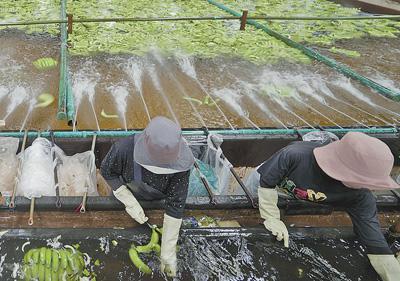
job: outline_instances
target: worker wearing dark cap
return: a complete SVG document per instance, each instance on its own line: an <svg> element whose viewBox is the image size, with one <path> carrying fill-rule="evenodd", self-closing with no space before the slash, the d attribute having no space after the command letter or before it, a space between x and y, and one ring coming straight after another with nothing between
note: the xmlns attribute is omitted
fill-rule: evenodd
<svg viewBox="0 0 400 281"><path fill-rule="evenodd" d="M146 223L148 219L138 201L139 200L156 200L165 199L165 209L161 250L161 270L170 276L175 276L177 270L176 247L188 190L190 171L194 162L193 154L182 136L181 128L174 122L164 117L155 117L140 135L130 137L114 143L101 165L101 173L106 180L113 189L114 196L125 205L127 213L140 224Z"/></svg>
<svg viewBox="0 0 400 281"><path fill-rule="evenodd" d="M285 225L280 219L280 212L277 206L278 196L276 187L283 190L294 198L316 202L344 208L352 220L354 232L361 243L365 246L368 257L372 265L383 281L400 281L400 265L388 245L382 233L377 215L376 200L371 190L379 190L394 189L400 187L390 176L394 162L394 158L388 146L380 140L359 132L349 132L340 140L334 141L326 145L316 142L301 141L290 144L276 153L257 168L258 182L258 186L259 208L261 216L264 220L264 226L276 236L279 241L283 240L285 247L289 247L289 234Z"/></svg>

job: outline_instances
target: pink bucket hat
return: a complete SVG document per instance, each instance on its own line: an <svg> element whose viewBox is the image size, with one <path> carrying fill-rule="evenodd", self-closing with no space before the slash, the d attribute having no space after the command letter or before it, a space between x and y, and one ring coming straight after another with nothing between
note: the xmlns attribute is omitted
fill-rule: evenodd
<svg viewBox="0 0 400 281"><path fill-rule="evenodd" d="M347 186L351 188L367 188L373 190L395 189L400 187L390 176L391 171L394 163L394 157L389 148L385 143L378 139L359 132L350 132L344 135L342 139L334 142L322 147L315 148L313 152L317 162L321 169L328 175L333 178L342 182Z"/></svg>

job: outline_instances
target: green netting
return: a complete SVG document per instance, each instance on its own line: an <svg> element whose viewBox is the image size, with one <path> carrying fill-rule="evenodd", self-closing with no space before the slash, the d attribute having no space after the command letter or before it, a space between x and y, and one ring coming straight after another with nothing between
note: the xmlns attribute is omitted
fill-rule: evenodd
<svg viewBox="0 0 400 281"><path fill-rule="evenodd" d="M290 46L301 51L306 55L325 64L343 74L358 81L364 85L367 86L381 94L387 97L396 101L400 101L400 94L388 88L381 85L366 77L359 74L348 67L311 49L300 44L272 30L266 26L261 24L254 20L247 20L247 23L255 27L280 40ZM229 8L222 4L212 0L208 0L209 3L216 6L221 9L235 16L241 16L241 13L235 11Z"/></svg>

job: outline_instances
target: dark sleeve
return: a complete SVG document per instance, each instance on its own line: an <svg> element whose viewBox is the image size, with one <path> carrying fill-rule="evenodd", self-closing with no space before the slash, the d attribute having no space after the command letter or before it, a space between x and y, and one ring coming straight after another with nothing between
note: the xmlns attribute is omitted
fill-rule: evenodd
<svg viewBox="0 0 400 281"><path fill-rule="evenodd" d="M109 151L106 156L101 163L100 170L101 174L114 191L126 182L132 181L130 174L132 173L127 173L128 169L133 171L132 160L129 153L132 149L128 146L131 144L124 141L114 143Z"/></svg>
<svg viewBox="0 0 400 281"><path fill-rule="evenodd" d="M296 157L295 151L289 146L282 149L277 152L262 164L257 170L260 175L260 186L267 188L275 188L275 186L281 183L286 176L293 165Z"/></svg>
<svg viewBox="0 0 400 281"><path fill-rule="evenodd" d="M190 171L187 171L174 174L170 181L169 186L167 192L167 196L165 206L166 214L172 217L179 219L183 217L184 210L189 186L189 181Z"/></svg>
<svg viewBox="0 0 400 281"><path fill-rule="evenodd" d="M350 207L346 208L346 209L352 220L354 232L359 240L366 248L368 254L393 254L387 243L381 230L377 214L376 200L371 191L365 189L357 192Z"/></svg>

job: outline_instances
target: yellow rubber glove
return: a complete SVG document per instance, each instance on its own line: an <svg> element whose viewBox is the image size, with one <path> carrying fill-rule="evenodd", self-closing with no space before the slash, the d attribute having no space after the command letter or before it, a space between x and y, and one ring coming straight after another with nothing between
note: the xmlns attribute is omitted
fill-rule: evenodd
<svg viewBox="0 0 400 281"><path fill-rule="evenodd" d="M260 214L263 219L265 219L264 224L267 230L271 231L272 234L276 237L278 241L284 241L284 246L289 248L289 236L288 231L284 223L280 219L280 212L277 206L278 200L278 194L276 190L267 188L260 187L258 188L259 206Z"/></svg>
<svg viewBox="0 0 400 281"><path fill-rule="evenodd" d="M368 254L368 257L372 265L383 281L399 281L400 279L400 263L398 259L396 259L394 255L376 255Z"/></svg>
<svg viewBox="0 0 400 281"><path fill-rule="evenodd" d="M125 205L127 213L140 224L141 224L145 223L148 219L145 215L144 211L140 204L129 189L124 185L123 185L116 190L117 191L113 191L114 196Z"/></svg>
<svg viewBox="0 0 400 281"><path fill-rule="evenodd" d="M161 247L161 271L165 272L169 277L175 277L177 273L177 263L176 250L179 233L182 221L182 219L177 219L170 216L164 213L163 229Z"/></svg>

